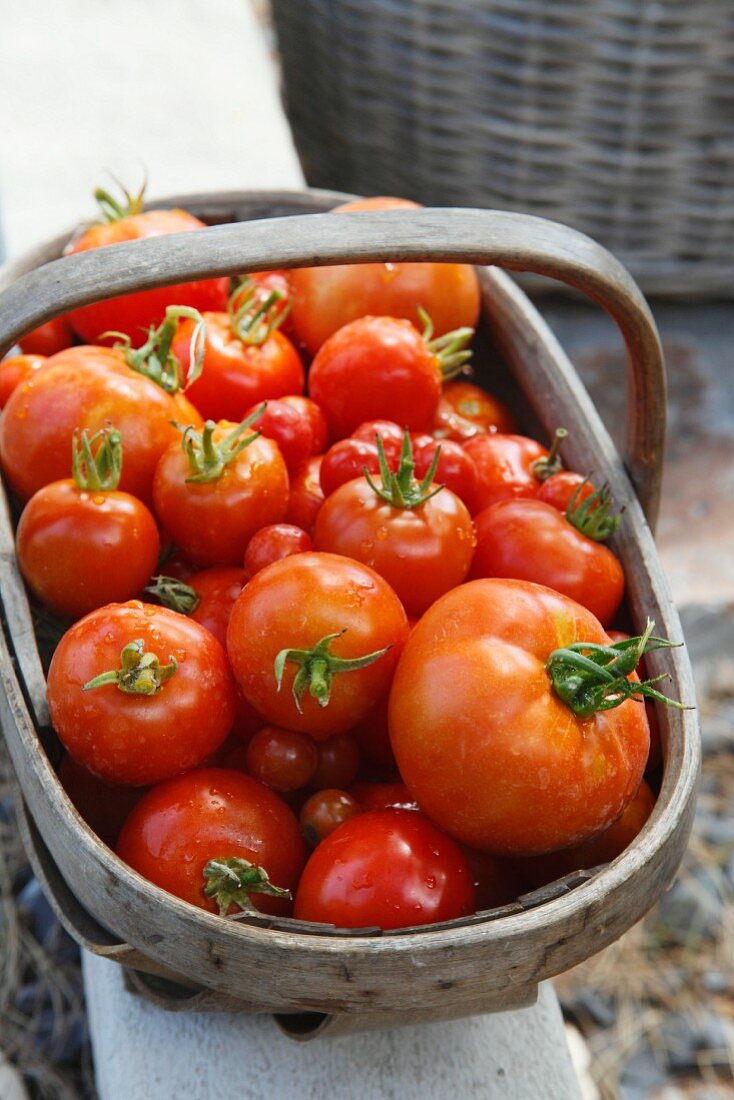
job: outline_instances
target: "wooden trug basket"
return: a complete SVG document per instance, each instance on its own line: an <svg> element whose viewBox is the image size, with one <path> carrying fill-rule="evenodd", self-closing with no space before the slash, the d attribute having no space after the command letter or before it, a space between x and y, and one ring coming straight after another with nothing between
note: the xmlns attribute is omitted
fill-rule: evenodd
<svg viewBox="0 0 734 1100"><path fill-rule="evenodd" d="M301 1038L517 1008L534 1002L538 982L576 965L621 935L650 908L673 880L690 832L701 760L695 713L658 707L664 758L662 785L654 812L640 835L616 861L595 872L579 872L500 909L422 929L350 930L258 915L235 921L221 919L165 893L123 864L82 821L59 783L44 746L51 747L44 679L25 591L16 565L10 513L3 495L0 522L2 629L0 636L0 718L26 807L24 833L31 861L61 920L86 949L126 965L133 986L167 1007L275 1013L286 1031ZM653 617L657 633L677 640L682 635L650 533L658 509L665 424L665 380L661 347L648 307L626 270L605 250L576 231L531 216L461 209L374 212L334 217L322 214L346 196L325 192L264 193L182 196L154 204L183 206L210 223L234 222L194 232L145 240L59 259L66 235L13 264L0 277L0 356L28 330L77 306L139 289L245 271L366 261L462 261L481 265L483 327L540 431L550 437L559 423L570 429L564 452L570 465L607 481L627 517L612 543L626 570L628 612L636 631ZM626 342L630 363L626 470L572 366L531 304L506 274L487 264L554 277L586 293L613 316ZM654 652L647 658L650 675L668 672L670 696L692 703L695 692L685 649ZM482 356L475 368L482 381Z"/></svg>

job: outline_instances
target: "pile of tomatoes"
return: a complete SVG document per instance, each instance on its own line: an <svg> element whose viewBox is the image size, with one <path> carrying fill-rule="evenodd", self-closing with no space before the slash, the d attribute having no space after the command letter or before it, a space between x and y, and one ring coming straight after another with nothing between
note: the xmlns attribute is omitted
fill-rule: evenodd
<svg viewBox="0 0 734 1100"><path fill-rule="evenodd" d="M396 928L444 921L503 903L561 873L613 859L640 830L654 803L643 774L656 763L645 699L661 697L636 671L645 653L665 640L612 634L625 583L620 563L602 541L617 524L607 490L560 466L561 429L550 449L522 434L507 407L465 377L481 299L474 269L460 264L374 264L252 274L236 284L220 278L103 301L45 325L22 340L22 353L0 363L0 458L6 482L23 507L17 530L17 558L32 597L66 626L47 672L51 719L65 750L58 776L82 815L134 870L192 904L229 916L253 909L346 927ZM121 202L99 192L106 220L74 237L69 252L201 226L182 210L142 212L138 195ZM410 205L400 200L364 200L334 212Z"/></svg>

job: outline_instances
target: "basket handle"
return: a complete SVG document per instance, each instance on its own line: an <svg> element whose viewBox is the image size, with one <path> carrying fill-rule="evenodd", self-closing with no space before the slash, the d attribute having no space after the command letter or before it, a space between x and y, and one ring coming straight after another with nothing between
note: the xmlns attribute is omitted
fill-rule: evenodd
<svg viewBox="0 0 734 1100"><path fill-rule="evenodd" d="M629 367L627 468L645 514L653 527L659 507L664 442L666 385L663 355L654 320L641 292L625 268L604 248L578 231L546 219L503 211L425 208L338 215L311 214L216 226L208 229L136 241L65 257L24 275L0 295L0 356L28 331L58 315L101 299L175 283L249 271L345 263L392 261L465 262L545 275L570 285L603 307L617 324L627 347Z"/></svg>

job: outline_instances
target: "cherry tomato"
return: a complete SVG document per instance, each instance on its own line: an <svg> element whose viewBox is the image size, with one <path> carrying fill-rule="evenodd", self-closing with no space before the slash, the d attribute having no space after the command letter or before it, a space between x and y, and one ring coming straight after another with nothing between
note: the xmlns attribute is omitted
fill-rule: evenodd
<svg viewBox="0 0 734 1100"><path fill-rule="evenodd" d="M389 708L390 735L402 778L426 814L457 839L474 848L504 855L536 854L581 842L612 823L639 788L649 749L649 731L643 703L614 687L619 706L583 716L582 689L567 703L556 692L571 643L609 644L606 634L592 614L569 598L541 586L517 580L486 579L468 583L447 594L421 618L407 641L392 685ZM554 681L545 666L552 653Z"/></svg>
<svg viewBox="0 0 734 1100"><path fill-rule="evenodd" d="M312 454L312 432L310 422L299 409L281 400L272 399L263 405L256 404L247 410L245 416L251 419L252 429L277 443L290 473L297 471Z"/></svg>
<svg viewBox="0 0 734 1100"><path fill-rule="evenodd" d="M291 479L289 500L285 518L286 523L302 529L312 535L316 517L325 499L320 483L320 470L324 455L318 455L309 459Z"/></svg>
<svg viewBox="0 0 734 1100"><path fill-rule="evenodd" d="M475 510L479 511L498 501L518 497L534 497L540 483L533 470L533 463L548 457L549 451L535 440L528 437L495 433L477 435L465 442L465 450L474 461L478 474L478 481L475 499Z"/></svg>
<svg viewBox="0 0 734 1100"><path fill-rule="evenodd" d="M350 557L371 567L389 582L409 614L420 615L441 595L464 580L470 568L475 540L469 511L457 496L445 487L418 506L408 507L396 506L381 497L363 477L344 484L327 498L317 516L314 541L317 549ZM380 477L375 484L382 490L385 484Z"/></svg>
<svg viewBox="0 0 734 1100"><path fill-rule="evenodd" d="M75 332L87 343L98 342L103 333L114 331L129 334L134 345L142 344L150 327L162 323L168 305L192 306L200 311L223 308L227 300L229 280L223 277L180 285L157 288L94 303L70 313L67 318ZM128 212L120 207L112 220L93 225L71 241L66 250L68 255L133 240L206 228L205 224L186 211L175 209L141 212Z"/></svg>
<svg viewBox="0 0 734 1100"><path fill-rule="evenodd" d="M289 314L292 307L293 294L287 271L279 270L250 273L247 277L254 286L257 292L258 298L261 302L266 302L275 290L279 298L273 305L273 311L276 317L285 316L279 327L281 331L290 336L292 327Z"/></svg>
<svg viewBox="0 0 734 1100"><path fill-rule="evenodd" d="M106 604L128 600L138 595L156 567L159 549L158 530L153 516L144 504L126 492L80 489L73 479L50 483L38 491L26 505L18 525L16 544L18 563L29 588L55 613L75 619Z"/></svg>
<svg viewBox="0 0 734 1100"><path fill-rule="evenodd" d="M476 435L489 432L512 433L517 432L517 421L509 409L495 397L473 383L458 379L446 383L443 388L431 431L435 438L452 440L463 442Z"/></svg>
<svg viewBox="0 0 734 1100"><path fill-rule="evenodd" d="M288 478L286 465L274 441L252 435L243 450L237 448L246 438L246 421L237 426L222 422L216 426L209 420L200 436L188 431L163 454L155 472L153 495L157 515L185 555L198 565L240 565L250 539L259 528L283 520L288 504Z"/></svg>
<svg viewBox="0 0 734 1100"><path fill-rule="evenodd" d="M594 486L581 475L572 471L562 470L552 475L540 484L535 495L536 499L553 506L559 511L565 513L573 498L576 505L580 504L594 493Z"/></svg>
<svg viewBox="0 0 734 1100"><path fill-rule="evenodd" d="M294 791L303 788L312 780L318 766L318 751L315 742L305 734L267 724L253 736L247 747L247 770L258 781L280 792Z"/></svg>
<svg viewBox="0 0 734 1100"><path fill-rule="evenodd" d="M116 849L121 859L151 882L190 903L211 911L236 912L238 907L287 916L292 906L286 897L272 897L262 892L239 890L241 902L223 892L220 902L206 895L204 871L213 861L236 860L233 870L246 870L248 864L263 868L273 885L293 893L306 855L297 820L285 803L274 793L245 774L219 768L201 768L158 785L139 802L124 825Z"/></svg>
<svg viewBox="0 0 734 1100"><path fill-rule="evenodd" d="M74 335L71 327L66 317L61 316L45 323L28 333L19 340L19 345L24 354L49 357L71 346L74 341Z"/></svg>
<svg viewBox="0 0 734 1100"><path fill-rule="evenodd" d="M66 632L53 655L48 676L48 702L52 723L67 751L90 771L109 782L136 786L153 783L199 764L226 738L235 717L236 691L223 648L209 632L183 615L162 608L132 600L125 604L112 604L88 614ZM109 674L101 686L92 685L102 674Z"/></svg>
<svg viewBox="0 0 734 1100"><path fill-rule="evenodd" d="M32 376L47 360L46 356L37 354L23 354L6 358L0 364L0 408L4 408L10 396L20 383Z"/></svg>
<svg viewBox="0 0 734 1100"><path fill-rule="evenodd" d="M474 518L477 542L470 574L472 579L484 577L503 577L536 582L560 592L586 607L604 626L611 623L620 605L624 590L624 574L619 561L606 546L583 535L553 506L538 500L517 498L498 502L485 509Z"/></svg>
<svg viewBox="0 0 734 1100"><path fill-rule="evenodd" d="M418 323L418 307L423 307L432 318L438 336L462 326L476 327L480 304L479 284L473 268L469 265L424 263L374 263L301 269L290 272L290 283L294 293L294 304L291 319L298 341L306 346L310 354L314 355L330 336L346 324L363 316L388 315ZM417 209L417 204L403 199L382 197L349 202L333 209L334 214L385 209Z"/></svg>
<svg viewBox="0 0 734 1100"><path fill-rule="evenodd" d="M194 608L188 612L192 620L198 623L215 636L222 646L226 646L226 632L232 608L246 581L244 569L231 567L220 567L195 572L187 578L186 585L192 589L198 602Z"/></svg>
<svg viewBox="0 0 734 1100"><path fill-rule="evenodd" d="M439 456L433 480L437 484L443 485L461 499L471 514L475 511L478 485L478 474L476 466L470 455L458 444L450 440L440 441L440 450L435 439L431 435L414 433L411 438L415 463L415 475L419 480L426 476L438 448Z"/></svg>
<svg viewBox="0 0 734 1100"><path fill-rule="evenodd" d="M253 536L248 544L244 558L244 568L247 579L251 579L257 572L276 561L294 554L311 551L313 547L312 539L302 528L287 524L274 524L260 529Z"/></svg>
<svg viewBox="0 0 734 1100"><path fill-rule="evenodd" d="M329 431L327 421L322 409L311 398L298 394L289 394L279 399L283 402L297 410L309 423L311 430L311 455L322 454L329 445Z"/></svg>
<svg viewBox="0 0 734 1100"><path fill-rule="evenodd" d="M328 788L318 791L310 796L301 809L300 814L300 822L309 846L314 847L346 821L362 812L360 805L349 793L338 789Z"/></svg>
<svg viewBox="0 0 734 1100"><path fill-rule="evenodd" d="M119 488L147 502L151 501L153 476L159 459L168 446L181 436L171 422L182 418L183 394L173 397L148 378L131 370L126 364L122 353L113 349L79 346L52 357L12 393L5 407L0 425L0 456L8 482L21 499L26 500L45 484L68 477L71 442L74 429L87 430L90 435L112 423L124 439L125 457ZM200 427L202 421L191 408L193 418L184 421Z"/></svg>
<svg viewBox="0 0 734 1100"><path fill-rule="evenodd" d="M343 928L376 927L388 929L435 923L467 915L475 911L475 896L470 870L463 855L454 842L420 814L398 810L388 810L360 814L343 824L318 845L306 864L295 899L294 915L297 919L330 923Z"/></svg>
<svg viewBox="0 0 734 1100"><path fill-rule="evenodd" d="M403 608L390 586L369 567L333 554L305 553L284 558L257 573L244 589L234 607L228 630L227 648L234 673L247 700L271 723L310 734L318 741L345 731L359 721L388 687L408 628ZM281 685L279 689L276 658L283 660Z"/></svg>
<svg viewBox="0 0 734 1100"><path fill-rule="evenodd" d="M411 322L402 319L368 316L349 323L332 335L321 348L312 363L309 375L309 392L325 413L332 436L338 439L348 435L366 420L392 417L411 430L425 430L431 426L439 401L442 383L441 365L438 357Z"/></svg>
<svg viewBox="0 0 734 1100"><path fill-rule="evenodd" d="M187 396L205 418L216 420L242 420L250 408L267 400L300 393L304 387L304 370L300 357L291 342L277 329L261 344L247 344L233 330L229 313L204 313L205 330L204 361L202 373L187 389ZM173 343L173 350L186 372L190 361L190 351L193 321L182 321Z"/></svg>
<svg viewBox="0 0 734 1100"><path fill-rule="evenodd" d="M358 774L360 762L360 752L358 744L351 733L347 732L332 737L318 744L317 765L310 781L311 787L315 789L336 788L347 788Z"/></svg>
<svg viewBox="0 0 734 1100"><path fill-rule="evenodd" d="M379 473L380 465L379 454L376 442L352 437L336 442L324 455L320 467L320 484L323 496L327 498L339 487L362 476L365 470L374 475ZM396 468L396 459L387 459L392 468Z"/></svg>
<svg viewBox="0 0 734 1100"><path fill-rule="evenodd" d="M376 438L379 437L389 465L392 465L393 461L399 461L402 449L405 429L392 420L374 419L362 422L352 433L350 439L366 441L376 446Z"/></svg>

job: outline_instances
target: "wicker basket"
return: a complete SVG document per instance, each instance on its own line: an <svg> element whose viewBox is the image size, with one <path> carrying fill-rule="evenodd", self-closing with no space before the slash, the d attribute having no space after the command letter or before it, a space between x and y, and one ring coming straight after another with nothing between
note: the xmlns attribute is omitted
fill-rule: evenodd
<svg viewBox="0 0 734 1100"><path fill-rule="evenodd" d="M626 263L647 292L733 294L734 278L734 7L729 0L414 0L272 0L284 75L286 106L307 180L311 186L408 196L428 205L475 206L521 210L564 221L600 240Z"/></svg>
<svg viewBox="0 0 734 1100"><path fill-rule="evenodd" d="M698 736L694 713L663 708L659 715L665 763L660 795L651 819L631 847L608 867L571 875L508 906L425 929L347 931L259 914L230 922L174 898L131 871L89 829L68 800L51 766L56 736L49 730L43 677L24 591L13 555L13 530L6 507L0 516L0 585L4 630L0 634L0 717L28 813L25 830L30 857L63 922L85 947L140 972L134 983L168 1007L279 1013L284 1027L301 1037L517 1007L533 1002L538 982L576 964L627 930L657 899L675 874L691 827L699 764ZM495 211L421 211L273 219L136 242L39 265L60 255L61 238L6 270L0 302L0 352L42 321L96 299L141 288L241 271L315 263L438 258L488 263L554 276L588 293L615 317L630 351L629 476L570 364L529 302L508 276L494 268L481 269L484 347L478 370L514 377L524 410L548 436L559 422L570 428L568 459L580 468L594 467L628 511L614 544L625 566L631 623L639 628L649 613L667 636L680 637L680 625L669 598L643 508L652 522L657 508L664 427L664 372L655 325L638 290L622 267L598 245L569 229L533 218ZM174 200L210 222L329 209L340 196L314 192L309 194L190 196ZM687 656L678 648L650 655L650 674L671 673L671 693L690 701L694 693Z"/></svg>

